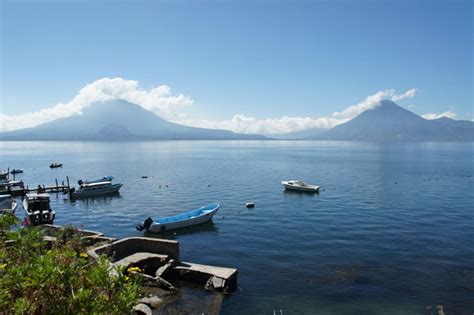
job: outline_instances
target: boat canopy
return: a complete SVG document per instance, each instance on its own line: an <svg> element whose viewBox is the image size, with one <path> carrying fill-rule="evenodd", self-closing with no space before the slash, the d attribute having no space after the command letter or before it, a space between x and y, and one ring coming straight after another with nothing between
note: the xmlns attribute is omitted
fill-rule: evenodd
<svg viewBox="0 0 474 315"><path fill-rule="evenodd" d="M50 198L49 194L45 193L30 193L26 195L27 199L48 199Z"/></svg>
<svg viewBox="0 0 474 315"><path fill-rule="evenodd" d="M102 182L85 183L84 183L80 186L83 187L91 187L102 186L111 185L111 182L109 181L104 181Z"/></svg>

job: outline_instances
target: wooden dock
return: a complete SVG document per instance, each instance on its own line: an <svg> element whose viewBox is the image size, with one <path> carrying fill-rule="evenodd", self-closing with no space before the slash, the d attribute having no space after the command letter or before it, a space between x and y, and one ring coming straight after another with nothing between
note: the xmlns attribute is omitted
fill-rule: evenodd
<svg viewBox="0 0 474 315"><path fill-rule="evenodd" d="M57 179L55 179L55 185L51 186L40 185L36 188L30 188L27 186L25 190L26 192L24 193L33 192L39 192L37 191L48 193L58 193L63 192L61 193L68 192L70 189L70 185L68 176L67 175L66 180L67 180L66 185L63 180L61 184L60 185Z"/></svg>
<svg viewBox="0 0 474 315"><path fill-rule="evenodd" d="M70 185L68 176L66 176L66 184L63 180L60 184L56 178L55 181L55 185L39 185L35 188L30 188L27 184L26 186L21 182L17 182L16 184L12 185L8 183L4 183L4 188L0 189L0 193L10 194L13 196L23 196L31 192L57 193L67 193L70 189Z"/></svg>

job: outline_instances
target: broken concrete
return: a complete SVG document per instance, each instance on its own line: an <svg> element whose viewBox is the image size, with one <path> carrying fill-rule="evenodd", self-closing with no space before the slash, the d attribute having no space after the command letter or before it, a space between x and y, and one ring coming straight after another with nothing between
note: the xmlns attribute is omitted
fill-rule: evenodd
<svg viewBox="0 0 474 315"><path fill-rule="evenodd" d="M129 237L116 241L111 244L104 245L93 249L90 254L95 257L99 255L105 255L110 257L113 262L117 261L134 254L138 252L146 253L167 255L173 259L179 259L179 245L178 241L141 237Z"/></svg>

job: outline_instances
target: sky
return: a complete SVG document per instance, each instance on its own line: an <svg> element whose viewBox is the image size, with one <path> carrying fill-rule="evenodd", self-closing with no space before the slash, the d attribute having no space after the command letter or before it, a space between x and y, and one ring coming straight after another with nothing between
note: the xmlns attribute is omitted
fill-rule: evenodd
<svg viewBox="0 0 474 315"><path fill-rule="evenodd" d="M445 116L458 119L473 120L473 2L456 0L446 1L387 1L270 1L152 1L144 0L94 1L90 0L50 1L1 0L0 108L0 130L10 130L32 126L58 118L79 114L92 103L112 98L122 98L134 102L166 119L189 125L225 129L248 133L284 133L318 127L327 128L350 119L365 109L375 106L383 98L391 99L408 109L429 119Z"/></svg>

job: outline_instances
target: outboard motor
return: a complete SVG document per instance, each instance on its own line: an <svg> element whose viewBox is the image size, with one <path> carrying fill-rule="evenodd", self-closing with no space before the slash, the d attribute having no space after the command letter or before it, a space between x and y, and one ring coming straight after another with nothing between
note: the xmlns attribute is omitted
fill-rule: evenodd
<svg viewBox="0 0 474 315"><path fill-rule="evenodd" d="M148 230L153 223L153 219L150 217L149 217L142 223L144 224L138 224L136 227L137 230L139 231Z"/></svg>

